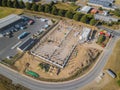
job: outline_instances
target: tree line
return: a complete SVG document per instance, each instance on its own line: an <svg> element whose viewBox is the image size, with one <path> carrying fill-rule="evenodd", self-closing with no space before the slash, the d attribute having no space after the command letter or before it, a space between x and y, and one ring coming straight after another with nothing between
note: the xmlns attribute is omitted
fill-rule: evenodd
<svg viewBox="0 0 120 90"><path fill-rule="evenodd" d="M56 7L54 2L49 3L51 4L47 4L41 5L43 4L29 3L30 2L25 3L21 0L20 1L16 0L0 0L0 6L5 7L17 8L30 10L40 12L49 13L55 15L61 16L62 17L66 17L70 19L73 19L77 21L82 21L80 22L86 23L91 25L95 25L96 24L96 20L95 20L93 15L89 14L85 14L78 12L73 11L71 10L67 10L59 9Z"/></svg>

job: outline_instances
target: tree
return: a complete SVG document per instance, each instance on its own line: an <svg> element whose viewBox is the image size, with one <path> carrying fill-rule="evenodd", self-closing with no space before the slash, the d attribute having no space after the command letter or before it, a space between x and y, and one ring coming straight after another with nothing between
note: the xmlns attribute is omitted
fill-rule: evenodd
<svg viewBox="0 0 120 90"><path fill-rule="evenodd" d="M80 13L76 13L75 15L74 13L73 19L77 21L80 21L80 19L82 16L82 14Z"/></svg>
<svg viewBox="0 0 120 90"><path fill-rule="evenodd" d="M105 36L104 35L100 35L97 42L100 44L105 40Z"/></svg>
<svg viewBox="0 0 120 90"><path fill-rule="evenodd" d="M50 1L52 2L49 4L51 7L55 4L54 1Z"/></svg>
<svg viewBox="0 0 120 90"><path fill-rule="evenodd" d="M80 21L84 23L88 22L87 21L87 15L86 15L82 16L82 17Z"/></svg>
<svg viewBox="0 0 120 90"><path fill-rule="evenodd" d="M58 15L64 17L66 12L66 11L61 9L58 11Z"/></svg>
<svg viewBox="0 0 120 90"><path fill-rule="evenodd" d="M0 6L2 6L2 0L0 0Z"/></svg>
<svg viewBox="0 0 120 90"><path fill-rule="evenodd" d="M120 17L120 9L115 9L114 14L119 17Z"/></svg>
<svg viewBox="0 0 120 90"><path fill-rule="evenodd" d="M17 0L15 0L13 3L13 7L15 8L19 8L19 4Z"/></svg>
<svg viewBox="0 0 120 90"><path fill-rule="evenodd" d="M56 7L57 6L53 6L52 8L52 12L51 12L53 15L57 15L58 13L58 11Z"/></svg>
<svg viewBox="0 0 120 90"><path fill-rule="evenodd" d="M73 12L71 11L67 11L65 15L65 17L72 19L73 17Z"/></svg>
<svg viewBox="0 0 120 90"><path fill-rule="evenodd" d="M35 3L33 4L31 9L35 11L38 11L38 5L36 5Z"/></svg>
<svg viewBox="0 0 120 90"><path fill-rule="evenodd" d="M103 10L102 7L98 7L100 8L98 9L102 11Z"/></svg>
<svg viewBox="0 0 120 90"><path fill-rule="evenodd" d="M38 7L38 11L40 12L44 12L45 7L43 7L45 6L40 4Z"/></svg>
<svg viewBox="0 0 120 90"><path fill-rule="evenodd" d="M32 4L28 2L26 4L26 9L30 10L32 6Z"/></svg>
<svg viewBox="0 0 120 90"><path fill-rule="evenodd" d="M45 5L45 11L46 13L50 13L51 8L50 5Z"/></svg>
<svg viewBox="0 0 120 90"><path fill-rule="evenodd" d="M95 25L96 24L96 20L95 19L91 19L90 21L90 25Z"/></svg>
<svg viewBox="0 0 120 90"><path fill-rule="evenodd" d="M13 4L11 0L8 0L7 3L8 8L9 7L13 7Z"/></svg>
<svg viewBox="0 0 120 90"><path fill-rule="evenodd" d="M19 7L21 8L25 8L25 5L23 1L19 1Z"/></svg>
<svg viewBox="0 0 120 90"><path fill-rule="evenodd" d="M2 6L7 6L7 0L2 0Z"/></svg>

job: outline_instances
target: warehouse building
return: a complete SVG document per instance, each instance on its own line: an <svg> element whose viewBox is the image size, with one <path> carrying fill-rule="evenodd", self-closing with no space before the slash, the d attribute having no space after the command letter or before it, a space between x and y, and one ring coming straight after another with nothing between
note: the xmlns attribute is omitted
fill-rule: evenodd
<svg viewBox="0 0 120 90"><path fill-rule="evenodd" d="M120 20L118 18L110 17L112 16L107 16L99 14L94 14L94 18L97 20L99 20L107 22L118 22Z"/></svg>
<svg viewBox="0 0 120 90"><path fill-rule="evenodd" d="M80 42L84 42L88 41L91 30L90 28L83 28L83 30L81 35L80 38L79 36Z"/></svg>
<svg viewBox="0 0 120 90"><path fill-rule="evenodd" d="M114 10L113 6L114 0L89 0L87 4L90 5L97 6L98 7L102 7L103 9Z"/></svg>
<svg viewBox="0 0 120 90"><path fill-rule="evenodd" d="M89 13L92 8L93 7L88 6L84 6L81 10L81 12L86 14Z"/></svg>
<svg viewBox="0 0 120 90"><path fill-rule="evenodd" d="M12 23L16 23L14 22L21 20L21 17L15 14L12 14L4 18L0 19L0 30L1 30L6 27L12 24Z"/></svg>

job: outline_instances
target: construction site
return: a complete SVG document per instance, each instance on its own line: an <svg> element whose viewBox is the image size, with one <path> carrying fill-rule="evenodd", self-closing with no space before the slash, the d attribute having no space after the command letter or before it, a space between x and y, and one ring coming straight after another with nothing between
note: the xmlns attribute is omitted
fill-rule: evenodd
<svg viewBox="0 0 120 90"><path fill-rule="evenodd" d="M50 33L49 34L49 35L37 44L31 51L32 54L41 58L51 63L52 63L57 66L61 68L63 68L66 64L70 56L74 49L77 45L79 41L79 37L83 28L82 26L76 27L69 24L65 21L64 22L62 21L61 20L56 29L54 30Z"/></svg>
<svg viewBox="0 0 120 90"><path fill-rule="evenodd" d="M27 67L27 69L35 72L39 74L41 78L47 78L56 79L67 78L73 75L79 70L87 66L87 65L91 65L98 57L103 49L103 48L96 44L97 36L96 38L96 33L93 32L95 31L91 29L80 24L76 24L71 20L61 20L56 26L39 41L30 51L30 53L26 53L22 58L15 63L15 65L22 74L26 68L26 65L28 63L29 63L29 67ZM93 37L94 35L94 39Z"/></svg>

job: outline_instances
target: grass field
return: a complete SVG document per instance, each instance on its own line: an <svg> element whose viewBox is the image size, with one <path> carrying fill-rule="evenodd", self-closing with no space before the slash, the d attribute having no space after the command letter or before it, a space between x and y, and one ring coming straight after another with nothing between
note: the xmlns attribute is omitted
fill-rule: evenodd
<svg viewBox="0 0 120 90"><path fill-rule="evenodd" d="M79 6L74 5L66 3L59 3L55 5L58 9L71 10L76 10Z"/></svg>
<svg viewBox="0 0 120 90"><path fill-rule="evenodd" d="M120 0L115 0L115 4L117 5L120 5Z"/></svg>
<svg viewBox="0 0 120 90"><path fill-rule="evenodd" d="M0 90L8 90L4 87L6 86L2 86L4 85L0 83Z"/></svg>
<svg viewBox="0 0 120 90"><path fill-rule="evenodd" d="M4 7L0 7L0 18L2 18L11 14L21 14L23 11L24 10L11 8Z"/></svg>
<svg viewBox="0 0 120 90"><path fill-rule="evenodd" d="M120 40L119 40L116 45L112 54L106 66L105 65L105 70L109 68L113 70L117 75L120 74ZM115 79L114 79L105 86L102 90L120 90L120 85L119 87L117 83L118 77Z"/></svg>

